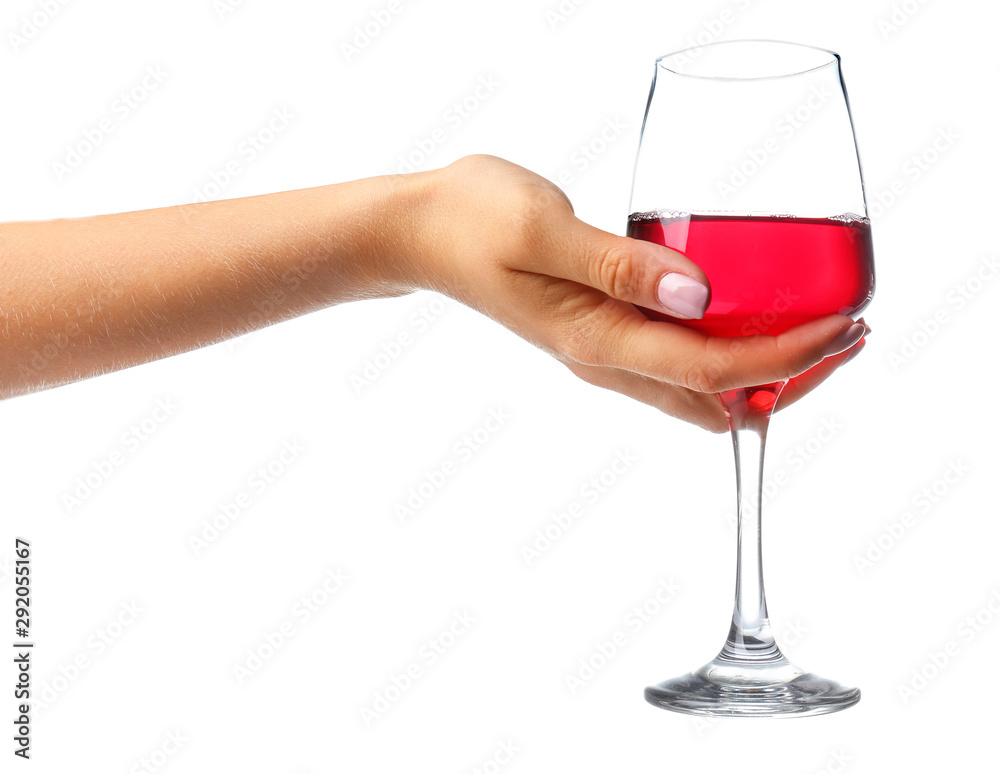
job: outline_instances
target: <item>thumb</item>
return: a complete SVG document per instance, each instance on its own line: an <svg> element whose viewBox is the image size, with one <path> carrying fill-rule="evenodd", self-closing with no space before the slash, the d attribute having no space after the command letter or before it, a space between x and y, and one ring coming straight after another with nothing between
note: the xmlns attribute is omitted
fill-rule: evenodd
<svg viewBox="0 0 1000 774"><path fill-rule="evenodd" d="M700 268L680 252L651 242L618 236L589 225L571 215L573 223L566 231L561 229L557 239L532 256L532 266L514 267L565 279L595 288L614 298L680 319L700 319L709 305L711 294L709 281Z"/></svg>

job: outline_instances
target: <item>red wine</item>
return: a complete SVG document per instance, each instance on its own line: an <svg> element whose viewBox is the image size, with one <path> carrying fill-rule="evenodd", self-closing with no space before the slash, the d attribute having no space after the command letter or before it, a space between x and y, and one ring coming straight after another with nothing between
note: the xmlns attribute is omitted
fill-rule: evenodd
<svg viewBox="0 0 1000 774"><path fill-rule="evenodd" d="M830 314L856 315L867 305L874 291L873 253L869 220L847 215L830 218L804 218L788 216L680 215L676 214L636 213L629 218L628 236L658 243L682 252L706 273L712 288L711 302L702 320L678 320L644 309L653 318L675 321L713 336L733 337L759 334L778 335L793 326Z"/></svg>

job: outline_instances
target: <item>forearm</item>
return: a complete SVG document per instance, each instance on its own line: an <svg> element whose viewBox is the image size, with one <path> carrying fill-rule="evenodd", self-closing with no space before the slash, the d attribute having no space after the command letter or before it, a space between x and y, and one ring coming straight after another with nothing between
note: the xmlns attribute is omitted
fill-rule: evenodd
<svg viewBox="0 0 1000 774"><path fill-rule="evenodd" d="M254 197L87 218L0 224L0 398L21 394L190 350L343 301L401 294L413 289L406 238L427 189L426 175L386 177Z"/></svg>

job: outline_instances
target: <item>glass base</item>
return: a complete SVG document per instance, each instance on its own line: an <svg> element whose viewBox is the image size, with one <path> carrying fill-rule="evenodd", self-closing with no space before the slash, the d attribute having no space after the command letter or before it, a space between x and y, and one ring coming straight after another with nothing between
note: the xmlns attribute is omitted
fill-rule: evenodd
<svg viewBox="0 0 1000 774"><path fill-rule="evenodd" d="M644 697L653 705L680 713L729 717L761 717L806 716L834 712L852 706L860 700L860 691L800 670L782 657L765 664L735 663L720 656L696 671L646 688Z"/></svg>

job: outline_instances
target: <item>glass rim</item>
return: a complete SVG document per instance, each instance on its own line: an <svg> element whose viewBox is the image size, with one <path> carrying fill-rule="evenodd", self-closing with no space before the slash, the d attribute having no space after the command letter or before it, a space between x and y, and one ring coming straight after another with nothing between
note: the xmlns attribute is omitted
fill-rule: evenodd
<svg viewBox="0 0 1000 774"><path fill-rule="evenodd" d="M794 42L769 39L738 39L729 41L718 41L702 45L693 46L666 54L656 59L656 66L674 75L707 80L732 81L756 81L785 78L800 75L822 69L831 65L839 65L841 58L837 52L820 47ZM693 72L687 72L670 65L669 60L687 55L690 59L691 52L701 52L707 49L719 49L730 45L765 44L772 49L782 48L807 50L815 53L828 55L825 60L810 66L803 66L774 74L758 75L707 74Z"/></svg>

